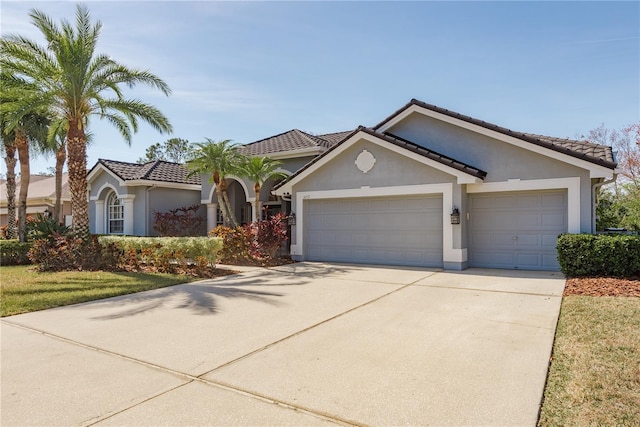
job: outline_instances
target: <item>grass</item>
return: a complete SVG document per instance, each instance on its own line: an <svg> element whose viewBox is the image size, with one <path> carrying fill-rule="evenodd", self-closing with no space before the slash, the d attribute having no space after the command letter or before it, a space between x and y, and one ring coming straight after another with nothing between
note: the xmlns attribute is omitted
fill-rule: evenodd
<svg viewBox="0 0 640 427"><path fill-rule="evenodd" d="M198 280L198 278L184 275L153 273L106 272L102 271L94 272L79 271L67 272L52 272L40 273L33 270L33 266L0 266L0 316L7 316L121 295L144 291Z"/></svg>
<svg viewBox="0 0 640 427"><path fill-rule="evenodd" d="M640 297L612 297L564 296L554 345L553 356L545 391L539 426L566 426L639 425L640 415Z"/></svg>

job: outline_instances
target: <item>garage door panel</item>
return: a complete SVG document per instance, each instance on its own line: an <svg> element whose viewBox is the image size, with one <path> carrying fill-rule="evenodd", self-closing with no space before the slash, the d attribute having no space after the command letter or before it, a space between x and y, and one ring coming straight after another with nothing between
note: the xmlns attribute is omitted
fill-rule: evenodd
<svg viewBox="0 0 640 427"><path fill-rule="evenodd" d="M513 193L487 193L473 194L469 196L470 215L469 232L469 261L471 266L484 267L558 270L556 247L557 235L567 231L567 190L550 190Z"/></svg>
<svg viewBox="0 0 640 427"><path fill-rule="evenodd" d="M305 256L308 260L429 266L442 266L442 227L443 223L442 198L435 196L399 197L327 200L313 200L305 201Z"/></svg>

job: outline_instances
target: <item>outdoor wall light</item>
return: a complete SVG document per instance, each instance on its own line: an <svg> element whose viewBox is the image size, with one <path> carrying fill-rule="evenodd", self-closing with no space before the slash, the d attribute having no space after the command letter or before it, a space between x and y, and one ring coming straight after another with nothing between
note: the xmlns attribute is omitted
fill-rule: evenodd
<svg viewBox="0 0 640 427"><path fill-rule="evenodd" d="M457 207L454 206L452 211L451 214L451 224L460 224L460 213Z"/></svg>
<svg viewBox="0 0 640 427"><path fill-rule="evenodd" d="M288 220L288 225L292 226L295 225L296 225L296 216L295 212L291 212L288 217L287 222Z"/></svg>

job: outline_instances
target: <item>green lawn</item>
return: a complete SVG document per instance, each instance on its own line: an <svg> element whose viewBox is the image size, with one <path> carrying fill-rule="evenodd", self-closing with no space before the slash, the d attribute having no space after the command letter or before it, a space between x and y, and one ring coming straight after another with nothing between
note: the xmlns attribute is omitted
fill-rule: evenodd
<svg viewBox="0 0 640 427"><path fill-rule="evenodd" d="M97 271L49 272L41 273L34 271L32 266L0 266L0 316L7 316L88 301L164 287L197 280L199 279L191 276L172 274L150 273L109 272Z"/></svg>
<svg viewBox="0 0 640 427"><path fill-rule="evenodd" d="M563 300L555 341L553 355L539 425L544 426L625 426L640 425L640 297L610 297L566 296Z"/></svg>

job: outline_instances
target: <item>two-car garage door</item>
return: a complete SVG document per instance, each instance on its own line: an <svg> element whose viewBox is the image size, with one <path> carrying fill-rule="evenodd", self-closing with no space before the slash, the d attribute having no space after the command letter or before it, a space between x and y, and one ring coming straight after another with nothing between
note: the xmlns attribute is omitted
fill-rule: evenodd
<svg viewBox="0 0 640 427"><path fill-rule="evenodd" d="M469 194L469 264L473 267L543 270L559 270L557 259L556 243L558 234L567 232L567 190L541 191Z"/></svg>
<svg viewBox="0 0 640 427"><path fill-rule="evenodd" d="M443 223L442 196L431 196L401 197L382 197L306 200L304 205L305 215L305 226L304 235L306 259L321 261L438 267L443 265L443 244L442 231Z"/></svg>

